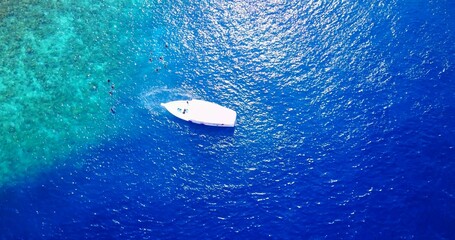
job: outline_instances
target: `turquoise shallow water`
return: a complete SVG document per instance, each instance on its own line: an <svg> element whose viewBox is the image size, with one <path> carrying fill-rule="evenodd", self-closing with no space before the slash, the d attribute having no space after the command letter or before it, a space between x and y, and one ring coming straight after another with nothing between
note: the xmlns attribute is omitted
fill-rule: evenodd
<svg viewBox="0 0 455 240"><path fill-rule="evenodd" d="M104 1L98 4L87 1L1 1L0 6L0 39L1 43L0 86L0 184L32 172L37 169L53 164L56 160L65 158L70 154L76 154L104 138L115 130L112 123L111 108L115 108L117 96L114 88L121 88L123 80L129 76L122 72L130 66L128 49L124 47L130 41L131 31L131 23L125 20L133 10L125 6L126 1Z"/></svg>
<svg viewBox="0 0 455 240"><path fill-rule="evenodd" d="M0 7L0 73L0 239L31 239L36 238L71 239L453 239L455 216L455 137L455 65L454 2L449 0L422 1L374 0L365 2L327 1L167 1L163 0L123 1L29 1L19 2L2 1ZM199 97L237 110L239 125L231 130L202 127L179 121L164 110L158 103Z"/></svg>

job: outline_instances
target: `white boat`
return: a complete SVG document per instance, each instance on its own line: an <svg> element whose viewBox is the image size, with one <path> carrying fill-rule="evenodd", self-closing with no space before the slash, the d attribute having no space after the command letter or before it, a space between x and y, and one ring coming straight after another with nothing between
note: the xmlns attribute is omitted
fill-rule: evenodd
<svg viewBox="0 0 455 240"><path fill-rule="evenodd" d="M165 108L172 114L178 118L187 121L195 123L200 124L211 126L224 127L234 127L236 122L236 112L228 108L218 105L218 104L202 100L191 100L185 100L173 101L165 103L160 104Z"/></svg>

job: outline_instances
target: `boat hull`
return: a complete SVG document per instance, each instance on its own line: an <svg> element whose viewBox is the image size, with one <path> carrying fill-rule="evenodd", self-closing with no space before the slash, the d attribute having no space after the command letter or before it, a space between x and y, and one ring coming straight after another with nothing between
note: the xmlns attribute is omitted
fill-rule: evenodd
<svg viewBox="0 0 455 240"><path fill-rule="evenodd" d="M162 106L167 109L170 113L176 117L189 122L210 126L221 127L235 127L237 115L235 111L217 104L210 102L202 100L180 100L166 103L161 103Z"/></svg>

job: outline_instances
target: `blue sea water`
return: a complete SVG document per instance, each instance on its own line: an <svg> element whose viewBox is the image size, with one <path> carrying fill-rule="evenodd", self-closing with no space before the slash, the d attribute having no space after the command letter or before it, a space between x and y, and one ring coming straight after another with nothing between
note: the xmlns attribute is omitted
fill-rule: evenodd
<svg viewBox="0 0 455 240"><path fill-rule="evenodd" d="M95 7L90 1L71 2L63 13L86 12L95 16L91 21L78 20L74 15L65 20L91 34L82 42L100 42L104 53L84 61L91 66L76 68L85 77L88 71L96 72L103 83L109 78L115 83L114 97L106 105L108 116L94 120L78 118L101 132L85 142L72 142L79 150L38 168L31 177L23 174L0 189L0 239L455 239L455 233L455 28L455 2L447 0L423 1L384 0L359 2L333 1L203 1L197 2L156 0L152 1L99 1ZM218 103L238 111L238 125L233 129L220 129L189 124L173 117L160 106L161 102L192 98L204 99ZM84 132L74 131L76 136L84 140ZM94 106L104 105L93 96ZM0 86L7 85L4 74ZM6 14L15 15L18 8ZM101 84L90 83L101 90Z"/></svg>

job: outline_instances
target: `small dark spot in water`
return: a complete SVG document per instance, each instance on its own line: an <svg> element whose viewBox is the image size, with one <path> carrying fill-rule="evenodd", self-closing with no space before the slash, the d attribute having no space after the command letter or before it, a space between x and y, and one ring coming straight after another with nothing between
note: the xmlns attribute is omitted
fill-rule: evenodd
<svg viewBox="0 0 455 240"><path fill-rule="evenodd" d="M159 72L159 69L157 68L154 70L157 72Z"/></svg>
<svg viewBox="0 0 455 240"><path fill-rule="evenodd" d="M163 57L158 58L161 60L163 60Z"/></svg>
<svg viewBox="0 0 455 240"><path fill-rule="evenodd" d="M115 109L116 108L112 107L111 106L110 111L113 115L114 114L116 113Z"/></svg>

